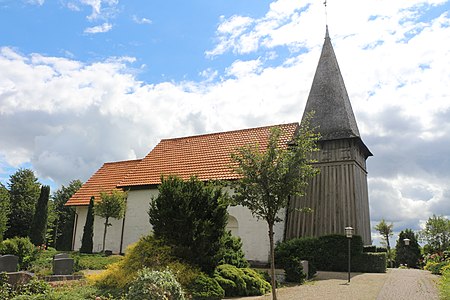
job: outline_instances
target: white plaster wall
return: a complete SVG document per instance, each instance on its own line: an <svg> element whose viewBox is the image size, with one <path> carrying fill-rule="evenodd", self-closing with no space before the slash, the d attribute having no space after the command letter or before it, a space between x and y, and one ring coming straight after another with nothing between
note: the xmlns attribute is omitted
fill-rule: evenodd
<svg viewBox="0 0 450 300"><path fill-rule="evenodd" d="M108 223L113 224L107 228L107 233L105 243L105 250L111 250L115 253L119 253L120 249L120 241L122 226L122 220L111 218ZM88 206L79 206L76 208L76 212L78 215L78 220L77 220L75 237L74 246L74 250L78 250L81 246L81 242L85 225ZM93 248L93 252L99 252L102 250L105 219L95 216L94 219L94 225Z"/></svg>
<svg viewBox="0 0 450 300"><path fill-rule="evenodd" d="M233 233L238 235L241 239L243 243L243 249L247 259L260 262L268 262L269 250L269 243L267 223L263 220L258 220L252 216L251 212L247 208L240 206L233 206L228 208L229 214L237 220L237 228L233 227ZM136 242L140 237L151 233L152 228L149 222L148 211L150 202L152 197L156 197L158 193L157 189L135 190L128 192L127 206L122 251L125 252L127 246ZM115 253L119 253L121 240L122 220L111 219L112 226L108 227L108 231L106 241L106 250L111 250ZM79 250L87 213L87 206L78 206L76 210L78 217L74 247L74 250ZM98 252L102 250L102 243L104 224L104 219L95 216L94 223L94 252ZM275 233L274 238L275 242L283 239L285 222L283 221L275 224L274 231ZM279 214L280 219L284 219L285 215L284 208Z"/></svg>
<svg viewBox="0 0 450 300"><path fill-rule="evenodd" d="M230 207L228 209L229 214L238 220L238 235L241 239L243 244L243 250L247 259L252 261L265 262L269 262L269 254L270 248L267 223L263 220L258 220L254 217L252 215L249 209L248 209L239 205ZM284 231L284 221L276 223L274 227L274 241L276 242L283 239ZM285 215L285 210L283 209L279 214L280 219L284 219Z"/></svg>
<svg viewBox="0 0 450 300"><path fill-rule="evenodd" d="M149 222L149 218L148 214L149 206L152 197L156 197L158 194L158 189L146 189L144 190L133 190L128 192L127 206L127 210L125 222L124 238L123 243L123 252L125 252L127 246L134 243L138 241L140 237L150 234L152 230L152 226Z"/></svg>

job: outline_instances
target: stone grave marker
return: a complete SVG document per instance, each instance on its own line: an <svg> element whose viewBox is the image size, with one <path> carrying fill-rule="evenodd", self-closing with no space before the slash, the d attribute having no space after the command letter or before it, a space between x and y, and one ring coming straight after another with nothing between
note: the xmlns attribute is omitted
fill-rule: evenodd
<svg viewBox="0 0 450 300"><path fill-rule="evenodd" d="M61 253L54 255L53 259L69 258L70 258L69 255L70 254L64 253Z"/></svg>
<svg viewBox="0 0 450 300"><path fill-rule="evenodd" d="M16 272L17 270L19 257L18 257L14 255L4 255L0 257L0 272Z"/></svg>
<svg viewBox="0 0 450 300"><path fill-rule="evenodd" d="M71 258L59 258L53 260L53 274L56 275L71 275L73 272L74 260Z"/></svg>

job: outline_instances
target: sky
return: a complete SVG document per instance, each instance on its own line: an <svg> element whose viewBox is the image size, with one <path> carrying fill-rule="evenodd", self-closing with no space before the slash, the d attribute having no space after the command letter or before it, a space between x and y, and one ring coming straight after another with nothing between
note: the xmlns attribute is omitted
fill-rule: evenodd
<svg viewBox="0 0 450 300"><path fill-rule="evenodd" d="M20 168L32 168L42 184L50 184L54 190L74 179L86 180L105 162L142 158L162 139L301 121L328 23L330 35L363 140L374 155L367 160L371 222L373 228L382 218L394 224L395 233L408 228L418 231L432 214L450 217L450 46L450 1L436 0L328 0L326 10L322 0L192 0L188 1L158 0L149 1L95 0L0 0L0 182L7 185L9 177ZM374 242L379 244L379 236L373 231Z"/></svg>

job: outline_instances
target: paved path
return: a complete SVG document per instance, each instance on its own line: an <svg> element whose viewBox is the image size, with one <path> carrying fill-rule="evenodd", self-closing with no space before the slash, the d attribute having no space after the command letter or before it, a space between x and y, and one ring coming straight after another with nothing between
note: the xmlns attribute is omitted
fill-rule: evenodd
<svg viewBox="0 0 450 300"><path fill-rule="evenodd" d="M303 285L281 288L277 290L278 300L285 300L316 299L325 300L329 299L362 300L398 300L407 299L409 300L422 299L431 300L438 299L438 291L436 285L439 276L431 275L428 271L409 269L388 269L388 273L352 273L350 285L347 282L347 273L333 272L319 272L314 280ZM271 295L257 297L233 298L236 300L267 300L271 299Z"/></svg>

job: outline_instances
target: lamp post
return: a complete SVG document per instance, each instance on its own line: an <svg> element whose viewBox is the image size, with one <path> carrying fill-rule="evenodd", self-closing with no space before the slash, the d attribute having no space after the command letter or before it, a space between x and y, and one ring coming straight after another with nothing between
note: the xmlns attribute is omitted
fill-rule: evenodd
<svg viewBox="0 0 450 300"><path fill-rule="evenodd" d="M353 233L353 228L351 227L345 227L345 234L348 240L348 283L350 283L351 271L351 241Z"/></svg>
<svg viewBox="0 0 450 300"><path fill-rule="evenodd" d="M406 238L404 239L403 239L405 246L408 246L410 243L410 239Z"/></svg>

